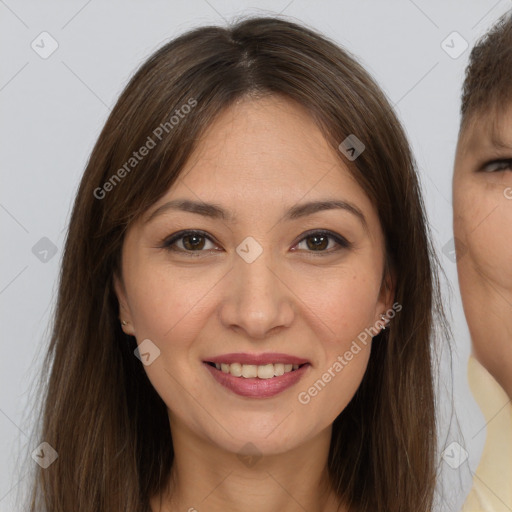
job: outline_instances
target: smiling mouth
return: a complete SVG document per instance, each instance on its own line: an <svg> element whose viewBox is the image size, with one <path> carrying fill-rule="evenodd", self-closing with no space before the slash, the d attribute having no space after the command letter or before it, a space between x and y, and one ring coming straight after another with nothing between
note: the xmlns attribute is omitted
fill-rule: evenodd
<svg viewBox="0 0 512 512"><path fill-rule="evenodd" d="M261 365L257 365L234 363L229 364L225 363L215 363L206 361L206 363L220 371L231 375L235 377L239 377L247 379L253 378L266 379L270 379L274 377L278 377L288 373L294 372L303 366L307 365L310 363L296 364L285 364L281 363Z"/></svg>

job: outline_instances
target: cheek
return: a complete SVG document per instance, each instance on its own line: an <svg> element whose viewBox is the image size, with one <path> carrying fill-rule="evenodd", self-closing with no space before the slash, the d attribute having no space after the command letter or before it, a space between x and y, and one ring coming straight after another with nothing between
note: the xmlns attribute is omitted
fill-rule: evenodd
<svg viewBox="0 0 512 512"><path fill-rule="evenodd" d="M134 276L131 289L127 291L131 299L130 304L138 338L146 337L157 340L164 345L172 341L173 345L180 345L193 336L201 327L200 319L209 300L211 294L222 275L217 272L210 272L198 270L193 271L159 265L155 265L144 270L142 265Z"/></svg>
<svg viewBox="0 0 512 512"><path fill-rule="evenodd" d="M195 344L204 330L204 325L210 315L208 303L220 276L210 275L206 272L199 277L194 278L192 272L160 265L154 265L144 270L142 266L138 267L138 271L133 277L129 292L130 306L138 344L147 339L151 340L158 348L158 355L151 364L143 366L145 371L154 388L170 410L177 412L183 416L188 416L194 407L193 403L183 399L183 390L187 389L194 396L200 396L201 385L196 372L199 359Z"/></svg>
<svg viewBox="0 0 512 512"><path fill-rule="evenodd" d="M323 426L331 424L336 418L349 404L360 385L366 371L370 355L373 333L368 329L369 323L364 321L368 315L354 313L350 319L344 320L338 324L348 327L333 340L327 342L319 335L319 345L322 344L323 353L322 362L309 377L302 382L296 397L298 403L296 410L306 416L303 421L313 421ZM354 328L356 322L359 322L359 328ZM346 324L352 320L354 324Z"/></svg>
<svg viewBox="0 0 512 512"><path fill-rule="evenodd" d="M459 257L459 266L463 280L466 270L477 267L484 275L488 279L508 289L512 289L512 268L510 264L512 260L512 202L504 197L502 188L498 187L486 188L480 187L455 202L454 231L455 236L464 244Z"/></svg>
<svg viewBox="0 0 512 512"><path fill-rule="evenodd" d="M346 265L338 268L320 272L311 272L304 277L298 276L294 279L294 289L301 300L297 303L303 303L305 307L303 312L304 316L312 321L317 317L317 323L321 323L331 335L334 346L358 334L363 329L370 326L374 322L376 304L379 294L382 268L378 261L374 259L367 261L364 255L352 257Z"/></svg>
<svg viewBox="0 0 512 512"><path fill-rule="evenodd" d="M299 399L300 404L311 403L311 411L318 409L318 413L334 419L348 403L358 388L365 372L369 359L372 336L378 333L380 327L375 325L376 305L380 289L380 265L373 260L373 267L361 257L358 264L323 277L316 276L314 288L309 280L296 280L296 286L301 286L302 307L300 313L302 320L309 324L310 331L314 332L318 350L322 355L317 368L310 381L304 383L301 390L303 394Z"/></svg>

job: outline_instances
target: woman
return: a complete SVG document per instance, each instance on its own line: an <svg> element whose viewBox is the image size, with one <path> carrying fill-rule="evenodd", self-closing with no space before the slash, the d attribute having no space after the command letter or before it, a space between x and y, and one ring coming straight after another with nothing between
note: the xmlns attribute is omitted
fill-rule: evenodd
<svg viewBox="0 0 512 512"><path fill-rule="evenodd" d="M383 93L359 64L345 51L310 29L274 18L252 18L228 28L202 27L167 43L142 66L121 95L94 148L76 198L65 249L53 335L47 357L50 370L40 436L59 453L56 461L37 473L30 510L119 511L221 510L430 511L435 481L435 425L431 346L434 316L442 315L436 269L412 155L401 127Z"/></svg>

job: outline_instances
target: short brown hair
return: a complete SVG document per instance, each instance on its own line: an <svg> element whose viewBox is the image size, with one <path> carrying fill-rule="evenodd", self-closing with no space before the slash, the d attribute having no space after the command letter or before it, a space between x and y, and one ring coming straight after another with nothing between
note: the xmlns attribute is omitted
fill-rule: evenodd
<svg viewBox="0 0 512 512"><path fill-rule="evenodd" d="M468 121L473 118L474 114L484 111L497 111L501 104L508 102L512 99L512 10L504 14L499 19L487 33L478 40L471 52L463 86L461 109L461 130L466 126Z"/></svg>

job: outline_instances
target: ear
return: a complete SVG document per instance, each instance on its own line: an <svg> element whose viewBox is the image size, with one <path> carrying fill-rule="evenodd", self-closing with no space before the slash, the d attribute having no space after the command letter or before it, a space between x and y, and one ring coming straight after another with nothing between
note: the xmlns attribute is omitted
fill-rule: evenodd
<svg viewBox="0 0 512 512"><path fill-rule="evenodd" d="M115 272L113 277L113 281L114 289L116 295L119 303L119 321L120 321L122 330L127 334L135 336L135 331L133 325L131 312L127 302L125 286L121 277Z"/></svg>
<svg viewBox="0 0 512 512"><path fill-rule="evenodd" d="M393 303L396 287L396 274L394 269L389 268L387 264L385 266L383 278L380 291L376 314L377 315L376 322L380 325L387 327L390 321L388 314L386 312L390 310L394 312ZM382 315L384 315L386 319L381 319ZM400 305L397 311L401 309Z"/></svg>

